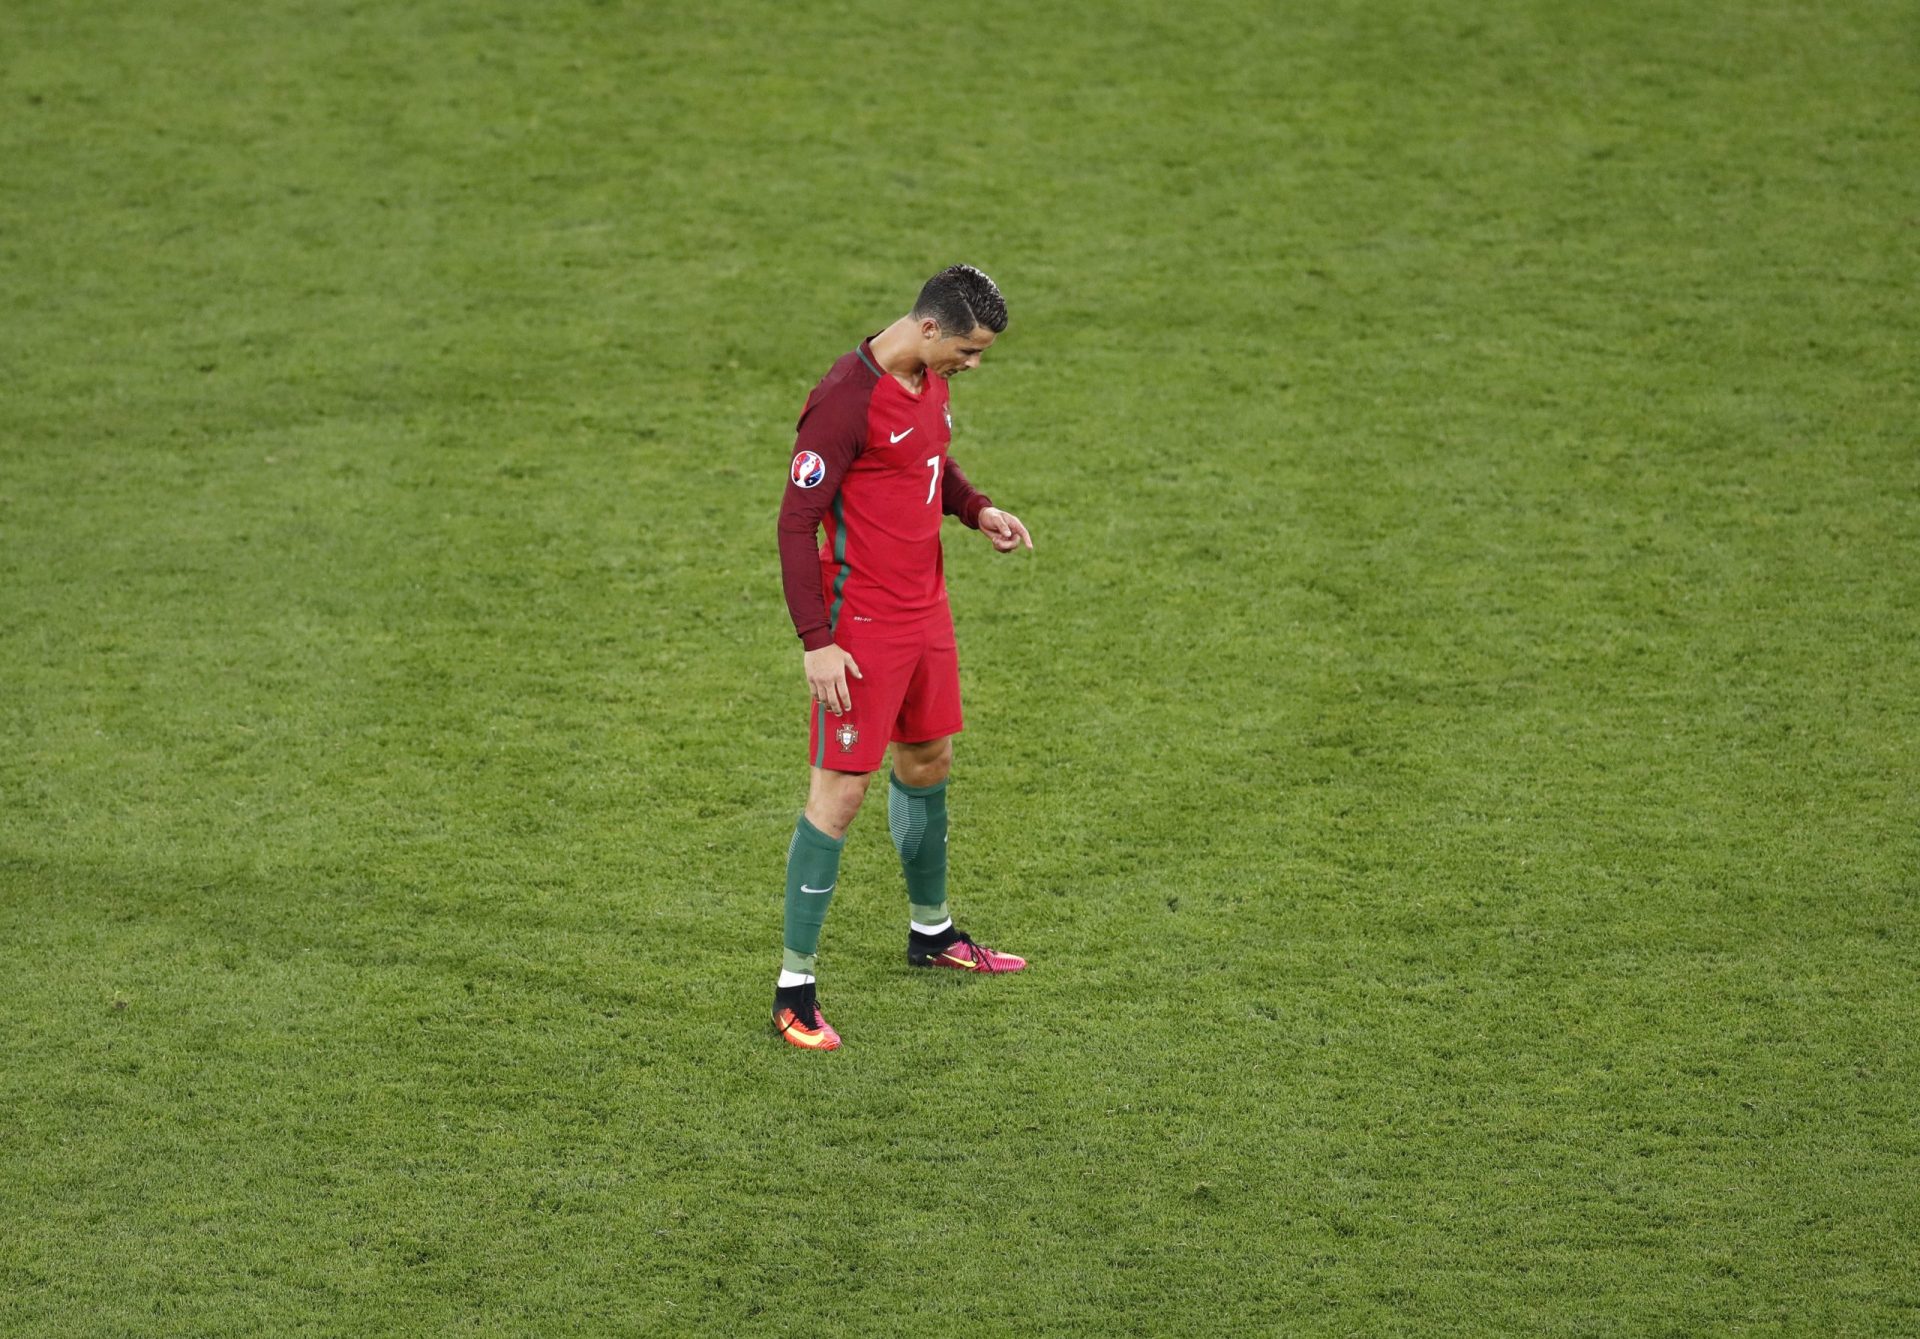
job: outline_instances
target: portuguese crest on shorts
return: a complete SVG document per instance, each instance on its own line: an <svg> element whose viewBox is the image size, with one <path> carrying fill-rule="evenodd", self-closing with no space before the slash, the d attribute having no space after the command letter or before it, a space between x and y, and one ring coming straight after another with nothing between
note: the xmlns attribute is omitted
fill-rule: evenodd
<svg viewBox="0 0 1920 1339"><path fill-rule="evenodd" d="M850 722L842 722L835 731L835 737L843 753L851 753L857 744L859 737L859 733L856 727Z"/></svg>

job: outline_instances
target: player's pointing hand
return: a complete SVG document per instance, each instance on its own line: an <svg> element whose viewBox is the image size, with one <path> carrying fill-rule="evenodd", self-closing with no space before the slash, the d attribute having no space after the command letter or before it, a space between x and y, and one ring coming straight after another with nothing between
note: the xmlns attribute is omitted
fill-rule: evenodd
<svg viewBox="0 0 1920 1339"><path fill-rule="evenodd" d="M804 671L813 699L824 704L830 713L838 715L850 709L851 699L846 676L849 672L856 679L864 677L853 657L836 644L830 643L823 647L804 653Z"/></svg>
<svg viewBox="0 0 1920 1339"><path fill-rule="evenodd" d="M998 553L1012 551L1023 543L1029 551L1034 547L1030 534L1017 516L998 508L988 507L979 512L978 522L980 530L987 535Z"/></svg>

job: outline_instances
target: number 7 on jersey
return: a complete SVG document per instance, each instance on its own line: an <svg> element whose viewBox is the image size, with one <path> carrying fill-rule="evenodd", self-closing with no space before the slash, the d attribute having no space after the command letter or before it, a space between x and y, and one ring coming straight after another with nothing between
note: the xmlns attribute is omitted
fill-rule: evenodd
<svg viewBox="0 0 1920 1339"><path fill-rule="evenodd" d="M940 474L940 456L928 458L926 464L931 468L931 477L926 501L929 505L934 498L934 493L937 488Z"/></svg>

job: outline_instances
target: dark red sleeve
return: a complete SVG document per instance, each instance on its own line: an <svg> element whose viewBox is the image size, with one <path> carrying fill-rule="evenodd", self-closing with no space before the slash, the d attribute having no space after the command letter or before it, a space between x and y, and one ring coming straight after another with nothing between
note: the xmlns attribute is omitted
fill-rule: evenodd
<svg viewBox="0 0 1920 1339"><path fill-rule="evenodd" d="M795 483L791 466L778 522L778 541L784 591L791 618L805 650L819 649L833 641L819 567L817 531L848 469L864 447L872 382L862 385L857 378L829 377L810 396L799 421L795 453L815 452L825 464L824 477L811 488Z"/></svg>
<svg viewBox="0 0 1920 1339"><path fill-rule="evenodd" d="M950 455L945 462L942 481L942 504L943 514L956 516L968 527L977 529L979 512L992 504L990 498L973 487Z"/></svg>

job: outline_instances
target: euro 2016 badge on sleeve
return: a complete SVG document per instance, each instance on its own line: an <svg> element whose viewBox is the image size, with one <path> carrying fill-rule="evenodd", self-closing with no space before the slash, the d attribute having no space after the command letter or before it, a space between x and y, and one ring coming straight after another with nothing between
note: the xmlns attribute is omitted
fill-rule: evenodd
<svg viewBox="0 0 1920 1339"><path fill-rule="evenodd" d="M852 753L859 739L859 733L856 727L848 721L839 725L835 732L835 737L843 753Z"/></svg>
<svg viewBox="0 0 1920 1339"><path fill-rule="evenodd" d="M815 452L808 450L801 450L793 458L790 471L790 477L793 484L804 489L815 487L823 481L826 472L824 459Z"/></svg>

